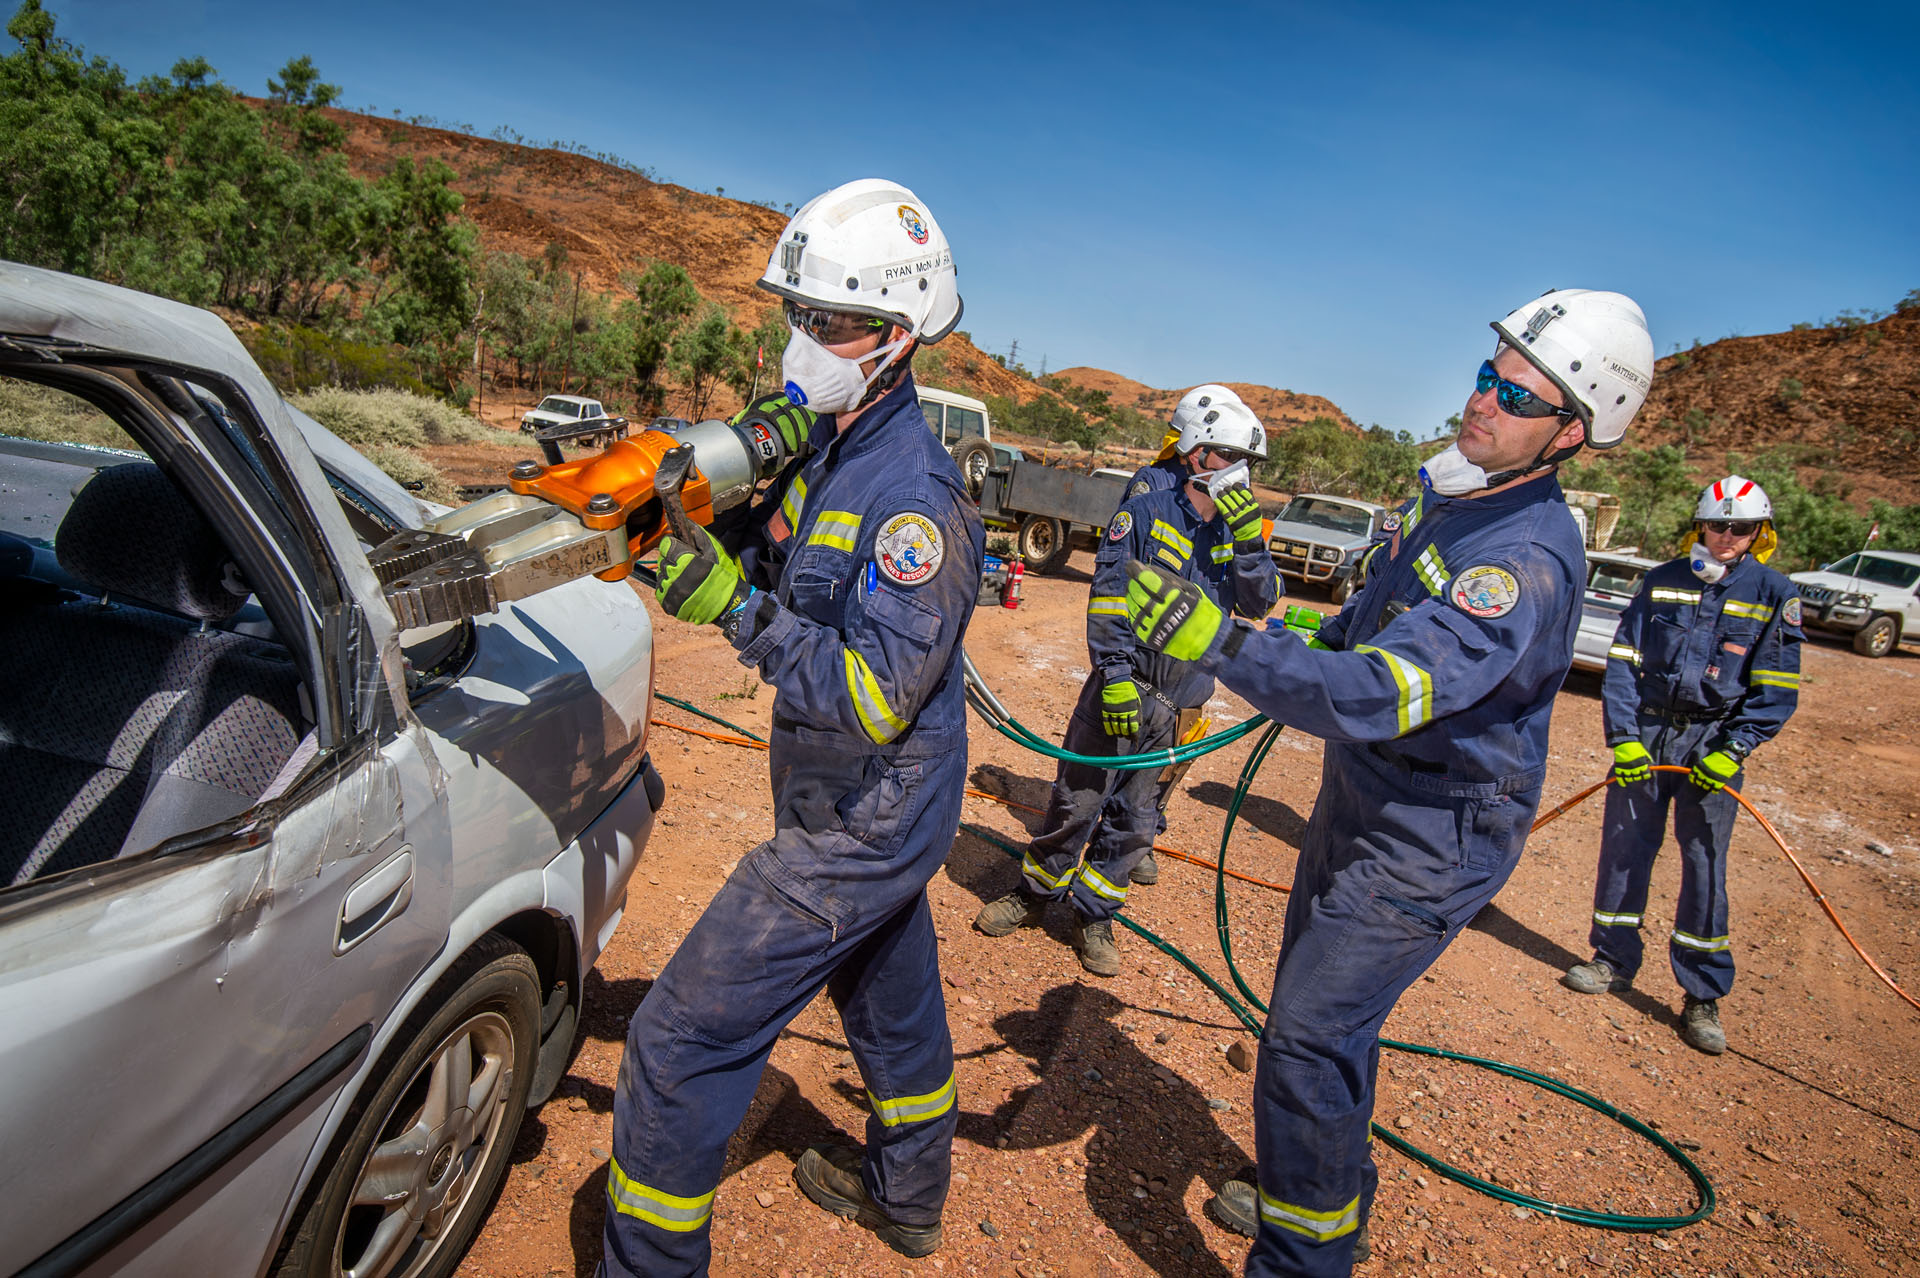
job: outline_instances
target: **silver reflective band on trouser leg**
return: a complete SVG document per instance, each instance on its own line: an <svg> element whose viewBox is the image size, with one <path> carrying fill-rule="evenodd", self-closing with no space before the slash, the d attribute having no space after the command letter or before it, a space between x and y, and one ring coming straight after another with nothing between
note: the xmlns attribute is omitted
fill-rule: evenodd
<svg viewBox="0 0 1920 1278"><path fill-rule="evenodd" d="M1616 643L1610 646L1608 654L1610 658L1623 660L1637 667L1641 666L1643 661L1643 655L1640 650L1629 645Z"/></svg>
<svg viewBox="0 0 1920 1278"><path fill-rule="evenodd" d="M951 1074L945 1083L933 1092L918 1096L884 1099L869 1090L868 1095L875 1114L885 1126L893 1126L926 1121L943 1116L955 1106L957 1095L955 1076Z"/></svg>
<svg viewBox="0 0 1920 1278"><path fill-rule="evenodd" d="M1730 937L1705 938L1686 933L1676 928L1671 932L1671 938L1674 943L1683 947L1704 952L1716 952L1730 949Z"/></svg>
<svg viewBox="0 0 1920 1278"><path fill-rule="evenodd" d="M1325 1212L1315 1211L1280 1201L1261 1189L1260 1194L1260 1215L1263 1222L1297 1233L1321 1242L1326 1242L1355 1231L1358 1227L1358 1196L1340 1209Z"/></svg>
<svg viewBox="0 0 1920 1278"><path fill-rule="evenodd" d="M1058 877L1050 876L1039 863L1035 861L1029 851L1023 858L1021 869L1024 875L1035 880L1051 890L1057 890L1069 884L1082 867L1078 864L1069 868Z"/></svg>
<svg viewBox="0 0 1920 1278"><path fill-rule="evenodd" d="M1611 914L1595 911L1593 917L1596 924L1602 926L1614 926L1639 927L1643 918L1641 914Z"/></svg>
<svg viewBox="0 0 1920 1278"><path fill-rule="evenodd" d="M616 1212L635 1217L663 1229L675 1232L691 1232L705 1226L710 1218L714 1191L695 1197L681 1197L656 1190L626 1176L616 1161L609 1158L608 1196Z"/></svg>
<svg viewBox="0 0 1920 1278"><path fill-rule="evenodd" d="M1118 887L1088 866L1082 865L1080 877L1097 895L1110 900L1123 903L1127 898L1129 889Z"/></svg>

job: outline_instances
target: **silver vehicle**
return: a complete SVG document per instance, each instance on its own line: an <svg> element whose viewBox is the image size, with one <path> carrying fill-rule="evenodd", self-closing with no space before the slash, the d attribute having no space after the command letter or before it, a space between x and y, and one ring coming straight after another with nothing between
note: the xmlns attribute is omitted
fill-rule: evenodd
<svg viewBox="0 0 1920 1278"><path fill-rule="evenodd" d="M1610 648L1622 613L1640 589L1648 570L1658 565L1659 561L1620 552L1590 551L1587 555L1587 576L1582 617L1576 639L1572 668L1597 673L1604 672Z"/></svg>
<svg viewBox="0 0 1920 1278"><path fill-rule="evenodd" d="M0 439L0 790L0 1273L156 1275L446 1275L458 1264L505 1169L522 1116L567 1070L585 977L616 926L664 789L646 754L653 642L645 609L628 585L575 581L469 622L400 634L364 552L425 513L405 491L279 397L222 322L207 312L68 276L0 263L0 394L13 422L34 411L125 432L129 450Z"/></svg>
<svg viewBox="0 0 1920 1278"><path fill-rule="evenodd" d="M1296 495L1274 516L1269 545L1278 572L1293 579L1326 586L1334 603L1343 604L1356 588L1359 563L1370 543L1382 534L1386 511L1381 505L1344 497L1310 493Z"/></svg>
<svg viewBox="0 0 1920 1278"><path fill-rule="evenodd" d="M1804 622L1808 630L1850 637L1856 652L1876 658L1892 653L1900 642L1920 640L1920 555L1891 551L1853 553L1816 571L1791 574L1804 605Z"/></svg>

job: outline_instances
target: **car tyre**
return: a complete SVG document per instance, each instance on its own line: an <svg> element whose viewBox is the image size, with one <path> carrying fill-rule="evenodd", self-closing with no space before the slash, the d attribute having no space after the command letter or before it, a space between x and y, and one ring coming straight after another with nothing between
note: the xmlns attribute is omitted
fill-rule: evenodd
<svg viewBox="0 0 1920 1278"><path fill-rule="evenodd" d="M1855 633L1852 641L1854 650L1861 655L1873 658L1884 657L1894 649L1899 639L1899 626L1892 616L1881 614L1872 617L1865 626Z"/></svg>
<svg viewBox="0 0 1920 1278"><path fill-rule="evenodd" d="M1050 573L1064 565L1072 552L1065 525L1055 517L1035 516L1029 518L1020 525L1016 538L1018 552L1028 569L1037 573Z"/></svg>
<svg viewBox="0 0 1920 1278"><path fill-rule="evenodd" d="M992 443L981 436L967 436L956 442L949 452L961 473L969 496L977 501L982 495L986 475L994 462Z"/></svg>
<svg viewBox="0 0 1920 1278"><path fill-rule="evenodd" d="M541 1016L539 976L529 955L502 937L487 935L456 963L406 1022L370 1076L371 1094L356 1102L304 1201L288 1248L276 1272L282 1278L442 1278L453 1273L477 1232L505 1174L533 1079Z"/></svg>
<svg viewBox="0 0 1920 1278"><path fill-rule="evenodd" d="M1343 606L1350 599L1356 588L1355 579L1358 574L1354 573L1340 579L1333 584L1328 592L1331 602L1337 606Z"/></svg>

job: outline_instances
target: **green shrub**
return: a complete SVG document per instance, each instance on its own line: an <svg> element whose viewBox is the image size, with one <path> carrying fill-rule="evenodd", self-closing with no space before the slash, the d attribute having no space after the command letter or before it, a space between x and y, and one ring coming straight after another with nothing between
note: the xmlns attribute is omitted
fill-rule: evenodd
<svg viewBox="0 0 1920 1278"><path fill-rule="evenodd" d="M86 402L64 392L0 376L0 434L50 443L75 443L140 452L139 445L107 417Z"/></svg>
<svg viewBox="0 0 1920 1278"><path fill-rule="evenodd" d="M1782 377L1778 387L1778 398L1784 403L1791 403L1800 400L1804 391L1803 383L1793 377Z"/></svg>
<svg viewBox="0 0 1920 1278"><path fill-rule="evenodd" d="M496 433L439 399L398 389L356 390L334 386L291 397L291 401L351 445L371 456L374 448L410 448L495 440Z"/></svg>
<svg viewBox="0 0 1920 1278"><path fill-rule="evenodd" d="M458 491L433 465L415 454L391 446L376 446L364 450L366 456L383 471L398 482L426 499L448 505L460 505L461 501Z"/></svg>

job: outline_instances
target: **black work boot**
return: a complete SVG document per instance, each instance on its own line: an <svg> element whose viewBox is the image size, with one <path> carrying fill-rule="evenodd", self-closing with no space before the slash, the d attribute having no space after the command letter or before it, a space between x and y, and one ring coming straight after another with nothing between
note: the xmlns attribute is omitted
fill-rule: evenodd
<svg viewBox="0 0 1920 1278"><path fill-rule="evenodd" d="M1239 1180L1229 1180L1223 1184L1219 1194L1209 1202L1208 1206L1215 1219L1234 1232L1250 1238L1256 1236L1259 1222L1258 1192L1253 1184ZM1356 1265L1370 1259L1369 1224L1361 1222L1356 1232L1353 1261Z"/></svg>
<svg viewBox="0 0 1920 1278"><path fill-rule="evenodd" d="M1042 919L1046 903L1045 899L1031 894L1027 889L1024 880L1015 891L987 903L977 914L973 922L974 928L991 937L1001 937L1011 933L1019 927L1037 925Z"/></svg>
<svg viewBox="0 0 1920 1278"><path fill-rule="evenodd" d="M1072 936L1073 944L1083 968L1091 974L1103 977L1116 976L1120 970L1120 961L1112 936L1112 923L1109 918L1090 922L1076 918Z"/></svg>
<svg viewBox="0 0 1920 1278"><path fill-rule="evenodd" d="M1716 1000L1699 999L1689 994L1685 996L1685 1002L1680 1033L1685 1042L1704 1053L1711 1055L1722 1055L1726 1049L1726 1037L1720 1021Z"/></svg>
<svg viewBox="0 0 1920 1278"><path fill-rule="evenodd" d="M1630 987L1631 978L1621 977L1607 960L1596 957L1586 962L1572 966L1560 977L1560 983L1567 988L1584 994L1596 994L1624 990Z"/></svg>
<svg viewBox="0 0 1920 1278"><path fill-rule="evenodd" d="M910 1258L925 1257L941 1247L942 1225L912 1226L901 1224L886 1217L868 1196L861 1175L862 1154L844 1146L820 1146L808 1148L795 1166L794 1177L802 1192L813 1202L836 1215L868 1228L897 1252Z"/></svg>
<svg viewBox="0 0 1920 1278"><path fill-rule="evenodd" d="M1159 871L1154 851L1150 848L1139 862L1129 873L1130 883L1144 885L1152 885L1158 882Z"/></svg>

